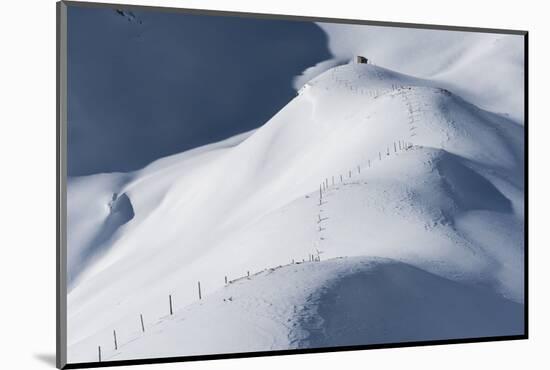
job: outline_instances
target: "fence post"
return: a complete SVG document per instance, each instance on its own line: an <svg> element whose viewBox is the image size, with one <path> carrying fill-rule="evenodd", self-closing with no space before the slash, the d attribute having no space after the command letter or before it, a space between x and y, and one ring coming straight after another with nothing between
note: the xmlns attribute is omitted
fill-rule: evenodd
<svg viewBox="0 0 550 370"><path fill-rule="evenodd" d="M173 315L172 301L172 297L173 296L169 295L169 305L170 315Z"/></svg>
<svg viewBox="0 0 550 370"><path fill-rule="evenodd" d="M351 178L351 170L349 170L349 178Z"/></svg>
<svg viewBox="0 0 550 370"><path fill-rule="evenodd" d="M250 277L250 271L247 271L247 277Z"/></svg>
<svg viewBox="0 0 550 370"><path fill-rule="evenodd" d="M198 292L199 300L203 299L202 298L201 292L201 288L200 281L198 281Z"/></svg>
<svg viewBox="0 0 550 370"><path fill-rule="evenodd" d="M397 149L395 141L393 144L394 144L394 152L397 152Z"/></svg>
<svg viewBox="0 0 550 370"><path fill-rule="evenodd" d="M381 152L379 150L379 158L381 161Z"/></svg>
<svg viewBox="0 0 550 370"><path fill-rule="evenodd" d="M100 362L102 361L101 356L101 346L98 346L98 354L99 362Z"/></svg>
<svg viewBox="0 0 550 370"><path fill-rule="evenodd" d="M228 281L227 276L225 276L225 283L227 286Z"/></svg>
<svg viewBox="0 0 550 370"><path fill-rule="evenodd" d="M142 330L142 332L145 332L143 317L142 313L141 315L140 313L140 318Z"/></svg>
<svg viewBox="0 0 550 370"><path fill-rule="evenodd" d="M341 182L343 182L343 178L341 174L340 177Z"/></svg>
<svg viewBox="0 0 550 370"><path fill-rule="evenodd" d="M114 347L116 351L118 349L117 340L116 334L116 330L113 330L114 343Z"/></svg>
<svg viewBox="0 0 550 370"><path fill-rule="evenodd" d="M369 169L371 166L371 162L372 161L368 160L368 165Z"/></svg>
<svg viewBox="0 0 550 370"><path fill-rule="evenodd" d="M360 165L358 165L357 168L358 169L358 173L360 173L361 172L360 167Z"/></svg>

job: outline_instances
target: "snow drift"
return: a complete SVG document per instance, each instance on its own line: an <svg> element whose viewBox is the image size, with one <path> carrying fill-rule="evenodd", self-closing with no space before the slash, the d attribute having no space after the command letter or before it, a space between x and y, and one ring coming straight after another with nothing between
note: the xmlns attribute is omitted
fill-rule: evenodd
<svg viewBox="0 0 550 370"><path fill-rule="evenodd" d="M331 68L302 86L296 98L256 131L157 161L139 171L128 174L99 175L76 179L69 183L69 260L77 262L68 299L69 362L97 361L97 345L106 348L105 358L115 359L295 348L319 346L518 334L523 333L523 126L508 117L484 110L430 80L418 78L373 65L348 64ZM121 216L112 220L112 201L123 196ZM120 348L111 352L113 330L117 330ZM224 288L226 276L231 281L249 275L253 277ZM169 293L177 313L167 318ZM140 334L139 315L144 315L148 330ZM200 280L203 300L198 300L197 284ZM321 262L292 264L319 258ZM272 274L266 269L285 265ZM313 298L313 310L304 309ZM412 320L401 317L408 311Z"/></svg>
<svg viewBox="0 0 550 370"><path fill-rule="evenodd" d="M404 73L436 81L440 87L447 88L479 106L492 111L510 115L516 121L523 123L524 101L524 39L522 35L517 35L422 29L325 23L318 23L328 36L330 50L333 55L332 59L319 63L318 68L303 72L309 75L342 59L350 60L354 55L364 55L379 65Z"/></svg>

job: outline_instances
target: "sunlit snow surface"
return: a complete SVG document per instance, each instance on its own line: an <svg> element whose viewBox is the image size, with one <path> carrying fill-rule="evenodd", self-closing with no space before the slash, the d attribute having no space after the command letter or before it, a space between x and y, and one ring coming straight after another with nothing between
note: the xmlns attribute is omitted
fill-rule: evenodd
<svg viewBox="0 0 550 370"><path fill-rule="evenodd" d="M298 96L256 131L159 160L141 170L126 174L107 174L71 179L68 190L69 240L69 274L71 278L68 305L69 362L98 361L98 346L102 346L104 360L111 360L426 340L523 334L524 126L508 118L482 109L432 80L420 79L374 65L346 64L329 69L303 86ZM168 294L172 295L175 314L170 317ZM113 330L117 330L118 350L113 349ZM145 319L145 332L141 332L140 313ZM197 299L200 280L202 300Z"/></svg>

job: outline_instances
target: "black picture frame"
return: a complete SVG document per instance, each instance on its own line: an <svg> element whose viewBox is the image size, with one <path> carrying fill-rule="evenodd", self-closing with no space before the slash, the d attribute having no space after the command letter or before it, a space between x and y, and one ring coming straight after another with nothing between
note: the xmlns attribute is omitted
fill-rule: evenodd
<svg viewBox="0 0 550 370"><path fill-rule="evenodd" d="M407 23L321 17L211 10L104 3L69 1L61 1L56 4L57 47L56 80L56 119L57 123L56 148L56 301L56 366L60 369L70 369L151 364L271 356L364 350L373 349L411 347L518 340L529 339L529 266L528 259L529 245L528 241L529 229L529 160L529 116L529 74L528 31L523 30L501 29ZM67 245L66 232L67 228L66 199L67 162L67 11L68 6L114 9L165 12L215 16L248 17L263 19L322 22L404 28L518 35L523 36L524 44L524 133L525 140L524 151L524 182L525 186L524 213L524 334L521 335L435 340L333 347L298 349L187 356L181 356L128 360L78 363L67 363L66 354L66 339L67 320L66 299L67 295L66 252Z"/></svg>

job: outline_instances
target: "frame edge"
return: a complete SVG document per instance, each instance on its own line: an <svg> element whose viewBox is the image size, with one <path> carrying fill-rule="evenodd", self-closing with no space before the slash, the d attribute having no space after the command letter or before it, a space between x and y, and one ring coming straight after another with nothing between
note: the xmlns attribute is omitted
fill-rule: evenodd
<svg viewBox="0 0 550 370"><path fill-rule="evenodd" d="M66 169L67 147L66 143L67 121L67 5L62 1L58 1L56 5L56 122L56 225L57 230L56 235L56 368L61 369L67 365L67 318L66 257Z"/></svg>
<svg viewBox="0 0 550 370"><path fill-rule="evenodd" d="M97 2L72 0L62 0L66 5L93 8L103 8L107 7L115 9L168 12L174 12L185 13L191 15L227 16L240 17L253 17L259 19L275 19L293 21L326 22L356 25L364 25L386 27L412 28L433 30L488 33L519 35L525 35L529 32L527 30L509 29L489 28L470 26L464 26L433 24L401 22L397 21L387 21L365 20L349 18L336 18L317 16L304 16L289 14L267 13L249 12L225 10L218 10L198 8L185 8L165 6L143 5L136 5L120 3Z"/></svg>
<svg viewBox="0 0 550 370"><path fill-rule="evenodd" d="M178 8L162 6L155 6L61 0L56 3L56 180L56 246L56 368L61 369L70 369L186 362L225 359L246 358L353 351L362 350L416 347L439 345L492 342L529 339L528 270L528 236L529 232L528 213L528 141L528 113L529 109L528 88L529 65L528 48L528 30L501 29L408 23L292 15L204 9L194 8ZM524 335L477 338L435 340L422 342L389 343L378 345L367 345L304 349L298 350L264 351L209 355L164 357L157 358L81 363L67 363L67 273L66 266L67 246L66 231L67 221L66 208L67 204L66 193L67 168L67 6L98 8L104 7L150 11L173 12L201 15L245 17L252 17L260 19L272 19L366 25L388 27L413 28L449 31L491 33L519 35L524 37L524 133L525 141L524 154L525 170L524 175L526 191L524 209L525 218L524 273Z"/></svg>

